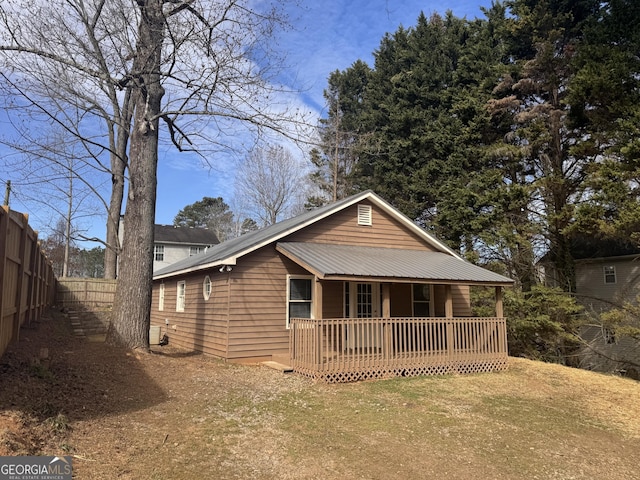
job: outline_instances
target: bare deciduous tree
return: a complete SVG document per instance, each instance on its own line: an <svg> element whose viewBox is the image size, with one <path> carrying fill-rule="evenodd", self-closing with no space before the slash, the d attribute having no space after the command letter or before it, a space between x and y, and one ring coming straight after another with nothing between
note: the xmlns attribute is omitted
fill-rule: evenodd
<svg viewBox="0 0 640 480"><path fill-rule="evenodd" d="M148 332L151 297L153 232L155 209L160 121L166 126L167 138L179 151L226 148L230 135L242 128L259 135L264 130L290 133L300 119L298 110L292 113L285 108L277 108L283 91L268 80L275 64L269 61L270 48L267 40L283 19L276 0L271 5L242 0L52 0L48 2L15 2L0 5L0 51L6 79L15 87L25 78L32 82L26 85L40 103L44 98L57 108L59 122L65 124L68 117L76 115L90 119L85 133L93 124L95 135L83 133L84 145L90 145L93 138L103 135L95 121L97 117L114 128L105 151L128 167L128 194L125 213L129 227L125 229L120 258L119 280L108 341L132 347L148 348ZM61 82L76 86L57 92L52 86ZM111 167L114 183L118 181L119 169ZM129 155L124 155L128 141Z"/></svg>
<svg viewBox="0 0 640 480"><path fill-rule="evenodd" d="M13 191L20 201L43 205L50 218L41 220L48 225L54 236L63 236L64 256L60 273L65 278L69 273L69 252L74 243L86 238L83 234L86 226L84 220L94 216L97 208L95 199L100 198L98 190L100 186L92 166L82 154L75 149L76 144L68 141L66 133L54 127L48 132L43 132L37 141L32 141L28 148L17 143L12 145L19 155L5 159L4 166L9 168L14 178ZM60 221L64 224L64 228L60 229Z"/></svg>
<svg viewBox="0 0 640 480"><path fill-rule="evenodd" d="M247 156L236 174L236 194L243 201L237 202L244 205L252 217L260 220L263 226L268 226L296 213L295 209L305 202L300 198L299 193L305 190L307 177L301 166L288 149L278 145L269 145L255 147Z"/></svg>

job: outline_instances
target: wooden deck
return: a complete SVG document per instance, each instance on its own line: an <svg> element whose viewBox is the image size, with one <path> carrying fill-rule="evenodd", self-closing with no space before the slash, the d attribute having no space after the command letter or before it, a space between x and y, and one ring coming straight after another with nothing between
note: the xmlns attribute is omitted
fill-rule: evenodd
<svg viewBox="0 0 640 480"><path fill-rule="evenodd" d="M506 322L504 318L408 318L291 319L290 340L290 361L294 372L332 383L354 381L366 379L429 374L464 373L484 372L504 369L507 364Z"/></svg>

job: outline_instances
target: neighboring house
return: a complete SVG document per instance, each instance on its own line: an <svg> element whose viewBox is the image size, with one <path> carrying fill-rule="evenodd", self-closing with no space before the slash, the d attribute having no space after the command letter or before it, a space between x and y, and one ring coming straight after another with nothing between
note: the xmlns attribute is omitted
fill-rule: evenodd
<svg viewBox="0 0 640 480"><path fill-rule="evenodd" d="M512 285L512 280L467 262L370 190L212 247L203 255L182 260L154 274L151 324L165 329L172 344L237 362L282 361L299 373L332 382L400 375L486 371L504 368L507 362L506 326L502 310L502 287ZM471 318L470 289L474 284L495 289L496 316L488 318Z"/></svg>
<svg viewBox="0 0 640 480"><path fill-rule="evenodd" d="M640 342L628 336L616 335L599 321L599 314L613 308L620 307L625 303L636 303L640 292L640 249L633 244L616 242L582 242L574 246L576 281L576 297L584 307L589 320L581 331L581 337L589 344L580 350L578 358L580 367L605 372L620 372L640 380Z"/></svg>
<svg viewBox="0 0 640 480"><path fill-rule="evenodd" d="M173 264L180 260L205 252L209 248L220 243L214 231L205 228L179 227L168 225L160 225L156 224L154 227L154 257L153 270L154 272Z"/></svg>
<svg viewBox="0 0 640 480"><path fill-rule="evenodd" d="M640 249L632 244L608 241L609 242L575 242L572 253L575 260L576 284L576 294L579 301L587 308L596 312L606 311L625 302L634 302L640 291Z"/></svg>
<svg viewBox="0 0 640 480"><path fill-rule="evenodd" d="M153 272L166 267L180 260L205 252L210 247L220 243L214 231L204 228L180 227L169 225L164 225L154 224L154 253ZM124 217L121 217L119 229L119 239L122 244L124 223Z"/></svg>

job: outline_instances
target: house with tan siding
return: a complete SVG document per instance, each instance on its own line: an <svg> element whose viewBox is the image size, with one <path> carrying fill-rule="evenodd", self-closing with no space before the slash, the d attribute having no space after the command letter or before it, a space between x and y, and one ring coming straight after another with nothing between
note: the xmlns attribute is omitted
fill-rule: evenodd
<svg viewBox="0 0 640 480"><path fill-rule="evenodd" d="M588 319L580 331L581 336L587 343L578 353L578 365L582 368L606 372L619 372L640 380L640 340L616 333L600 321L599 315L613 308L621 308L625 303L637 304L640 293L640 249L632 243L614 241L576 242L574 250L576 281L576 297L585 308L585 314Z"/></svg>
<svg viewBox="0 0 640 480"><path fill-rule="evenodd" d="M266 228L219 244L198 255L184 259L154 273L151 323L166 332L172 344L235 362L277 361L289 365L298 373L332 382L402 375L486 371L505 368L507 360L506 326L502 308L502 288L513 284L510 279L469 263L374 193L366 191ZM496 317L484 318L472 317L469 291L474 284L495 290Z"/></svg>

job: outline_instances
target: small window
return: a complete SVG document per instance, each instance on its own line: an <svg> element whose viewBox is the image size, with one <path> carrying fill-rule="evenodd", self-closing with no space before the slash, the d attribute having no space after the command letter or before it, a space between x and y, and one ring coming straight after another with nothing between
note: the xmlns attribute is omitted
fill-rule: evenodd
<svg viewBox="0 0 640 480"><path fill-rule="evenodd" d="M312 290L314 277L308 276L287 276L288 280L287 287L287 328L289 328L289 322L290 318L312 318L313 304L313 297Z"/></svg>
<svg viewBox="0 0 640 480"><path fill-rule="evenodd" d="M178 312L184 312L185 307L186 285L186 281L179 281L177 284L177 288L176 311Z"/></svg>
<svg viewBox="0 0 640 480"><path fill-rule="evenodd" d="M164 261L164 245L163 245L158 244L154 245L154 255L155 261Z"/></svg>
<svg viewBox="0 0 640 480"><path fill-rule="evenodd" d="M616 282L616 275L615 266L604 266L604 283L607 284L615 284Z"/></svg>
<svg viewBox="0 0 640 480"><path fill-rule="evenodd" d="M159 289L159 311L164 311L164 307L165 289L165 284L160 284Z"/></svg>
<svg viewBox="0 0 640 480"><path fill-rule="evenodd" d="M205 301L209 300L211 294L211 290L212 286L211 285L211 281L209 276L206 276L203 282L203 296Z"/></svg>
<svg viewBox="0 0 640 480"><path fill-rule="evenodd" d="M616 344L617 342L615 331L610 328L603 326L602 327L602 333L603 339L606 344Z"/></svg>
<svg viewBox="0 0 640 480"><path fill-rule="evenodd" d="M372 207L369 205L358 205L358 225L368 226L372 226Z"/></svg>
<svg viewBox="0 0 640 480"><path fill-rule="evenodd" d="M426 284L413 284L413 313L414 317L430 317L430 305L431 289L430 285Z"/></svg>
<svg viewBox="0 0 640 480"><path fill-rule="evenodd" d="M204 252L205 248L206 247L200 246L191 246L190 249L190 256L193 256L198 254Z"/></svg>

